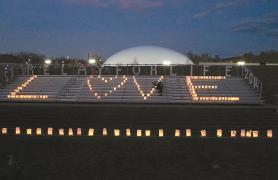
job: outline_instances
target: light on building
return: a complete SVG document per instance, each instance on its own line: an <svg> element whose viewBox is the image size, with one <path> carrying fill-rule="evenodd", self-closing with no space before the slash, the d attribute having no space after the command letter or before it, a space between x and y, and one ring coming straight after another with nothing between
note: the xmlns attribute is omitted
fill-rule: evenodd
<svg viewBox="0 0 278 180"><path fill-rule="evenodd" d="M52 60L50 59L46 59L45 62L45 64L50 65L52 62Z"/></svg>
<svg viewBox="0 0 278 180"><path fill-rule="evenodd" d="M164 66L170 66L171 65L171 61L167 60L164 60L163 63Z"/></svg>
<svg viewBox="0 0 278 180"><path fill-rule="evenodd" d="M88 63L89 61L89 64L95 64L96 63L96 59L89 59Z"/></svg>
<svg viewBox="0 0 278 180"><path fill-rule="evenodd" d="M238 61L237 64L239 66L244 66L245 65L245 61Z"/></svg>

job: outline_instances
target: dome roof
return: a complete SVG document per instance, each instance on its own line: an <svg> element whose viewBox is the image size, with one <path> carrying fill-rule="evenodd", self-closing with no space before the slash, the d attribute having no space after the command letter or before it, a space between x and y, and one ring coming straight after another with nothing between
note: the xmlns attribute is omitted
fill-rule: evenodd
<svg viewBox="0 0 278 180"><path fill-rule="evenodd" d="M149 65L182 65L193 64L191 60L189 58L182 54L173 50L168 49L166 48L154 46L137 46L139 47L134 47L126 49L114 54L105 61L104 65L136 65L142 65L140 66Z"/></svg>

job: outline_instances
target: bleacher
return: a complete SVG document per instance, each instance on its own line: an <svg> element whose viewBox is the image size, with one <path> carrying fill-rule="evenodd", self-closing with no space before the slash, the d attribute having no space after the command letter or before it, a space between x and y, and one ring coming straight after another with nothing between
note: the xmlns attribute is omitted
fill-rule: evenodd
<svg viewBox="0 0 278 180"><path fill-rule="evenodd" d="M7 99L7 95L15 89L16 89L19 84L21 84L26 81L29 77L30 76L18 76L17 78L5 86L3 87L1 87L0 92L0 99L3 100Z"/></svg>
<svg viewBox="0 0 278 180"><path fill-rule="evenodd" d="M69 76L41 76L33 80L30 84L25 87L22 85L25 83L33 76L18 76L15 81L12 82L2 89L0 91L0 96L2 100L12 100L14 99L9 99L8 96L12 92L21 86L23 86L21 91L16 94L17 95L30 96L30 95L35 96L47 96L48 98L42 100L45 101L53 101L57 99L57 95L59 94L63 87L67 85L68 83L73 77ZM37 99L31 98L17 98L13 100L20 101L38 101L43 99L38 98Z"/></svg>
<svg viewBox="0 0 278 180"><path fill-rule="evenodd" d="M240 103L251 104L260 103L261 101L259 97L254 90L250 88L250 87L243 79L237 78L226 78L228 79L215 81L216 80L194 80L194 85L198 86L201 85L206 85L217 86L217 89L212 89L206 90L208 89L199 89L197 90L199 95L202 96L217 96L234 97L236 96L240 98Z"/></svg>
<svg viewBox="0 0 278 180"><path fill-rule="evenodd" d="M200 97L204 96L209 97L213 96L218 97L239 97L239 101L228 102L224 100L212 102L213 101L193 101L187 85L185 76L168 76L166 77L158 76L95 76L52 76L38 76L25 87L25 85L16 95L48 96L45 98L19 98L8 98L9 94L28 80L32 76L19 76L17 79L0 90L0 97L1 101L37 101L70 102L88 102L111 103L193 103L222 103L257 104L262 103L259 96L248 86L247 82L240 78L235 77L218 80L209 79L203 80L192 80L195 86L217 86L217 89L196 89ZM163 93L161 94L154 89L153 83L161 78L163 85Z"/></svg>

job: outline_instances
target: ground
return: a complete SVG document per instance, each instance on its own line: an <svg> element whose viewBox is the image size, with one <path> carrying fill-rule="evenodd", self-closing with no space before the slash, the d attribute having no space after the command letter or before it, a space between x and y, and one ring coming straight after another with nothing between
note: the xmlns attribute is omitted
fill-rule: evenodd
<svg viewBox="0 0 278 180"><path fill-rule="evenodd" d="M139 179L177 179L192 179L196 180L201 179L230 179L245 180L249 179L256 180L276 180L278 177L278 139L269 140L265 139L219 139L213 138L209 139L163 138L138 138L116 137L13 137L0 136L1 147L0 150L1 174L0 179L4 179L12 172L16 172L20 178L29 180L36 179L44 180L55 179L63 180L80 179L84 180L89 179L97 179L101 180L110 179L128 180ZM11 154L16 162L17 170L8 166L8 159Z"/></svg>

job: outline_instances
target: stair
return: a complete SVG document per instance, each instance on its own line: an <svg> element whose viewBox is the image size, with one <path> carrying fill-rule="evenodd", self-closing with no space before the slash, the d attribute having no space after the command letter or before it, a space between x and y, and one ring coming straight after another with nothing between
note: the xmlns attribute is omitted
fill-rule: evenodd
<svg viewBox="0 0 278 180"><path fill-rule="evenodd" d="M83 87L85 83L85 81L84 77L74 76L76 77L72 77L66 85L59 93L57 97L57 101L69 102L73 102L77 99L81 92L81 90Z"/></svg>

